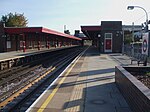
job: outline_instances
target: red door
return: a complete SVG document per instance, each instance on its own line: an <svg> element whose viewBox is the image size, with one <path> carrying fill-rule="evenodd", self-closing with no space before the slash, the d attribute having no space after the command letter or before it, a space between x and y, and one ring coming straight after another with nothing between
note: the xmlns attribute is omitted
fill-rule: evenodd
<svg viewBox="0 0 150 112"><path fill-rule="evenodd" d="M111 39L106 39L105 43L106 42L106 44L105 44L106 46L106 50L111 50Z"/></svg>
<svg viewBox="0 0 150 112"><path fill-rule="evenodd" d="M112 33L105 33L105 44L104 42L105 46L104 44L105 48L105 52L112 52Z"/></svg>
<svg viewBox="0 0 150 112"><path fill-rule="evenodd" d="M112 39L105 39L105 52L112 52Z"/></svg>

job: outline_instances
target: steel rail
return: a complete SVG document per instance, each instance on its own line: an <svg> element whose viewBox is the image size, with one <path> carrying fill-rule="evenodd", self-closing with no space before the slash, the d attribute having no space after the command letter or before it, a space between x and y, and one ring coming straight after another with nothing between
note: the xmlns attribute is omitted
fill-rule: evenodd
<svg viewBox="0 0 150 112"><path fill-rule="evenodd" d="M43 78L47 76L46 75L47 75L55 69L61 64L65 62L67 60L63 59L66 57L60 59L63 61L57 60L58 61L54 63L56 64L52 64L54 65L50 67L50 70L47 70L50 72L46 72L45 75L40 75L42 76L36 78L36 79L33 80L35 81L31 80L30 80L28 84L23 88L21 89L17 92L16 91L14 96L13 94L10 99L9 97L6 101L5 99L5 102L0 103L0 106L3 107L6 105L18 96L30 87L36 83ZM61 54L60 57L62 56Z"/></svg>

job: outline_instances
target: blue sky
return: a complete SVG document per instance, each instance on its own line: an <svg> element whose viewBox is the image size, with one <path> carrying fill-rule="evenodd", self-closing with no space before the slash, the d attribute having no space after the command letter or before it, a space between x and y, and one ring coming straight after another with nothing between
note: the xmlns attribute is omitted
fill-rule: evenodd
<svg viewBox="0 0 150 112"><path fill-rule="evenodd" d="M123 21L123 24L132 24L132 22L135 22L135 24L140 24L145 21L145 12L140 9L135 9L132 11L127 10L127 6L130 5L136 5L144 7L150 15L150 6L149 8L150 1L148 0L0 0L0 16L7 14L10 12L14 13L15 12L20 13L24 13L24 14L27 18L29 23L28 26L41 26L58 31L63 32L64 26L65 25L66 25L68 30L70 30L73 35L75 29L76 30L80 30L80 26L83 25L100 25L101 20L102 21L107 21L119 20Z"/></svg>

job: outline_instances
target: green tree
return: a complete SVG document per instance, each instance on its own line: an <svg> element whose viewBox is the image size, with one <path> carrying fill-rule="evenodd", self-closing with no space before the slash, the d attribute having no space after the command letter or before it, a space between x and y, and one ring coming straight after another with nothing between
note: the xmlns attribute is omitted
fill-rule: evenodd
<svg viewBox="0 0 150 112"><path fill-rule="evenodd" d="M14 13L16 14L10 13L6 15L3 15L1 18L1 22L5 22L5 26L8 27L26 27L28 23L28 21L24 15L25 14Z"/></svg>
<svg viewBox="0 0 150 112"><path fill-rule="evenodd" d="M124 43L127 44L131 44L132 42L132 34L126 34L124 39Z"/></svg>

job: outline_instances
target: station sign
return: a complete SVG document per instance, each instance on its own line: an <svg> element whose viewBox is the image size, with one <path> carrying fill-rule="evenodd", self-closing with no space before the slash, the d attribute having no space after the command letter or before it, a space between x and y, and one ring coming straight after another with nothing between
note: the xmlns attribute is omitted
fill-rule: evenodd
<svg viewBox="0 0 150 112"><path fill-rule="evenodd" d="M149 33L143 33L142 40L142 54L148 55L149 43L148 45L149 41Z"/></svg>

